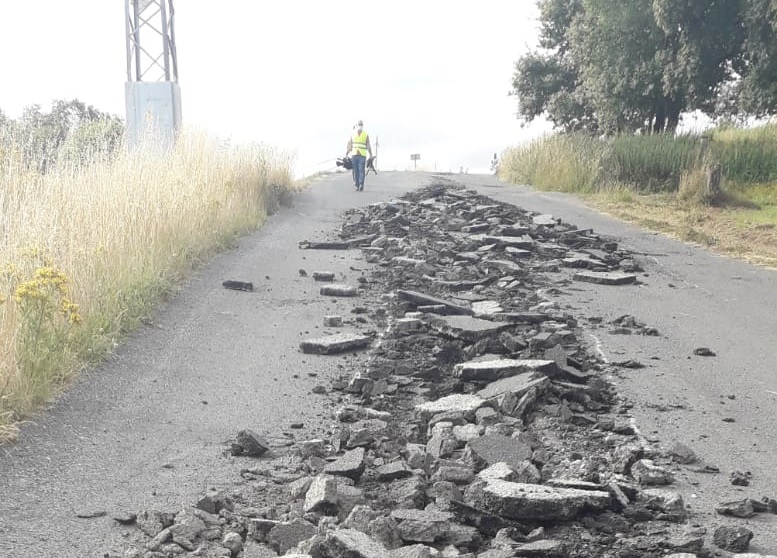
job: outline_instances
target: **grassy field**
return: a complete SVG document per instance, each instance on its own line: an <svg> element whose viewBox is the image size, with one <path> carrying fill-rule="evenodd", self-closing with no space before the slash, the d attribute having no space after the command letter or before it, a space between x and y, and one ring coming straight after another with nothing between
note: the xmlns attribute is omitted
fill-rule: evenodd
<svg viewBox="0 0 777 558"><path fill-rule="evenodd" d="M768 125L748 130L729 128L714 130L705 135L661 136L625 136L601 140L586 136L553 135L508 150L503 154L499 177L508 182L531 185L542 190L567 192L583 196L591 206L619 218L686 241L701 244L717 252L766 266L777 267L777 125ZM710 195L704 188L708 171L718 164L722 167L723 189L719 194Z"/></svg>
<svg viewBox="0 0 777 558"><path fill-rule="evenodd" d="M44 173L33 172L12 147L0 148L0 440L14 436L17 424L54 396L78 372L105 357L125 334L133 329L182 278L214 252L233 245L236 237L256 229L292 186L289 157L263 146L227 146L203 135L184 135L174 150L167 153L151 152L120 153L114 160L82 165L72 160Z"/></svg>

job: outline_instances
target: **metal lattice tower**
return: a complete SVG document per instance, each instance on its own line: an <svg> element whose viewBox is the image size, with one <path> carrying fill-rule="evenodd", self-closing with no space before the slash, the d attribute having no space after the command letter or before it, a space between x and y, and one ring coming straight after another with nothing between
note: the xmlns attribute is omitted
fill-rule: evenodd
<svg viewBox="0 0 777 558"><path fill-rule="evenodd" d="M156 81L178 82L177 59L174 28L174 11L173 0L126 0L126 8L127 80L131 82Z"/></svg>
<svg viewBox="0 0 777 558"><path fill-rule="evenodd" d="M141 143L169 147L174 143L181 125L181 97L178 82L178 65L174 26L175 13L173 0L125 0L127 69L126 97L127 117L127 141L132 147Z"/></svg>

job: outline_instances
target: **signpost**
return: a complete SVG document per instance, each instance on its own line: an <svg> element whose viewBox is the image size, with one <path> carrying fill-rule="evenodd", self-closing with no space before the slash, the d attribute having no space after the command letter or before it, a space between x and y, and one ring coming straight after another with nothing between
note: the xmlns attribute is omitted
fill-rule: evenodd
<svg viewBox="0 0 777 558"><path fill-rule="evenodd" d="M420 160L420 154L412 154L411 153L410 158L414 163L414 171L417 167L417 161Z"/></svg>

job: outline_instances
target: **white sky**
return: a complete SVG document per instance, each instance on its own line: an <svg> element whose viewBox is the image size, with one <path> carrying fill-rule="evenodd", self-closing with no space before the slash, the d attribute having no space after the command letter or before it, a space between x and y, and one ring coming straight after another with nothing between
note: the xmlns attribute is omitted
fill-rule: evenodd
<svg viewBox="0 0 777 558"><path fill-rule="evenodd" d="M493 154L548 130L544 123L523 129L515 117L516 99L509 96L514 61L536 43L535 0L386 0L382 1L300 0L176 0L176 37L184 123L236 141L262 141L296 152L298 174L334 167L334 159L343 155L353 122L362 118L373 142L380 138L378 169L411 168L410 153L421 153L421 165L428 169L485 171ZM4 78L0 93L0 109L17 118L24 107L37 102L47 109L53 100L77 98L102 110L124 116L124 86L126 70L124 0L40 0L5 2L0 37L0 65Z"/></svg>

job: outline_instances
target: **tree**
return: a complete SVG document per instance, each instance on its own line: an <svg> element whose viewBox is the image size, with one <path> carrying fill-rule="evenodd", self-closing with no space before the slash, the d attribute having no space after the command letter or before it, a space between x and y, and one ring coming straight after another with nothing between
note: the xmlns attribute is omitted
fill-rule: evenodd
<svg viewBox="0 0 777 558"><path fill-rule="evenodd" d="M745 33L743 17L745 6L745 0L653 0L653 13L657 24L665 34L664 47L659 53L662 70L662 87L668 95L683 95L686 100L683 110L698 109L713 117L717 114L718 100L726 85L734 78L734 67L740 64Z"/></svg>
<svg viewBox="0 0 777 558"><path fill-rule="evenodd" d="M594 132L598 129L598 125L583 95L583 91L578 87L579 81L577 70L559 57L540 53L532 53L519 60L516 64L516 71L513 82L514 94L518 95L519 116L528 121L544 114L559 128L569 132L581 130Z"/></svg>
<svg viewBox="0 0 777 558"><path fill-rule="evenodd" d="M744 41L742 58L734 68L741 77L735 85L735 97L739 104L734 111L760 117L777 114L777 2L770 0L748 0L744 12Z"/></svg>
<svg viewBox="0 0 777 558"><path fill-rule="evenodd" d="M546 0L538 2L541 16L540 47L544 50L530 53L517 61L513 78L513 93L518 97L518 117L528 122L544 114L558 128L567 131L598 131L598 125L580 84L578 69L569 55L570 46L568 32L574 18L582 12L582 0Z"/></svg>
<svg viewBox="0 0 777 558"><path fill-rule="evenodd" d="M777 89L772 85L777 77L777 61L770 54L777 53L773 21L777 21L774 0L559 0L539 0L541 24L540 50L526 55L516 62L512 88L519 99L519 117L528 121L545 114L560 130L583 129L609 132L674 132L682 112L697 109L717 117L726 105L719 100L738 76L745 76L737 92L754 106L777 107ZM754 53L760 53L760 58L750 55L759 71L747 78L753 67L742 51L746 36ZM753 34L759 27L749 22L760 17L761 29ZM769 87L775 88L774 94L765 94Z"/></svg>
<svg viewBox="0 0 777 558"><path fill-rule="evenodd" d="M572 22L568 35L570 42L570 53L579 72L583 88L602 129L610 133L640 130L662 131L669 116L683 102L683 98L671 98L664 93L661 82L661 69L657 55L663 44L664 36L653 17L651 2L647 0L620 0L615 3L608 0L583 0L583 10Z"/></svg>

